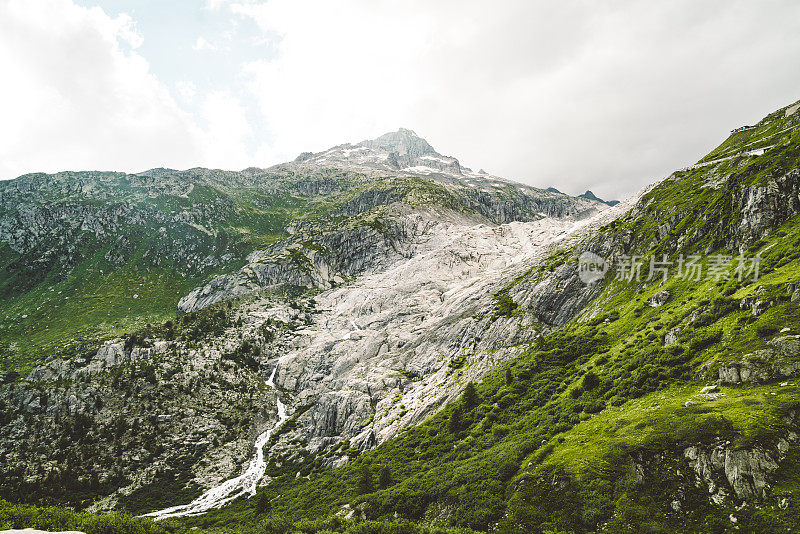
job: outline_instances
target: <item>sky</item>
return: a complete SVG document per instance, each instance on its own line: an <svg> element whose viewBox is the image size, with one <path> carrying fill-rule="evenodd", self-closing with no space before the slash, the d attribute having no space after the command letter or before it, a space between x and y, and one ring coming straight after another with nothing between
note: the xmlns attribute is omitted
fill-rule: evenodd
<svg viewBox="0 0 800 534"><path fill-rule="evenodd" d="M320 151L345 142L359 142L405 126L428 140L440 153L456 157L466 166L539 187L553 186L572 195L590 189L603 198L623 198L703 156L727 137L729 131L800 99L800 1L674 0L656 3L631 0L540 1L532 0L266 0L0 0L0 180L27 173L69 170L112 170L136 172L155 167L188 168L201 166L237 170L251 166L264 167L293 159L302 151Z"/></svg>

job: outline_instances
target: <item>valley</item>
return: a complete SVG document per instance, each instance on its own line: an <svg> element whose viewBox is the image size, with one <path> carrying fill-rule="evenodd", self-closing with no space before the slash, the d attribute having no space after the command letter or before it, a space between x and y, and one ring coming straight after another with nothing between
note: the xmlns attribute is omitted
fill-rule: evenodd
<svg viewBox="0 0 800 534"><path fill-rule="evenodd" d="M408 129L310 154L271 168L240 171L154 169L143 173L71 173L28 175L0 184L0 261L3 265L0 350L0 527L122 532L725 532L787 532L798 528L800 391L800 112L796 103L775 111L746 131L736 132L696 164L674 172L619 203L535 188L467 168ZM646 276L658 262L674 267L688 257L697 257L704 276ZM581 279L578 263L585 252L608 263L608 271L590 284ZM642 276L624 276L618 266L634 258L642 264ZM749 260L750 271L736 271L737 257Z"/></svg>

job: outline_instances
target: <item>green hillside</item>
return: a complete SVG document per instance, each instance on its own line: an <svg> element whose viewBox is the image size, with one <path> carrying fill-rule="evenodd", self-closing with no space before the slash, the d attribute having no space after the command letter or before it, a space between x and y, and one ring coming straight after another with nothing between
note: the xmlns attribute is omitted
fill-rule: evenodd
<svg viewBox="0 0 800 534"><path fill-rule="evenodd" d="M118 522L107 530L92 530L88 517L0 502L0 527L84 528L86 532L217 532L390 533L443 532L791 532L800 530L800 387L800 113L788 114L785 108L766 117L752 129L734 134L695 166L676 172L646 192L632 210L576 245L560 250L498 292L487 317L537 315L518 298L517 289L555 273L575 279L580 255L587 250L605 258L611 266L592 301L568 325L552 328L527 346L520 356L491 371L482 382L467 385L460 398L375 448L362 451L346 442L325 453L281 453L270 456L266 473L271 481L252 498L239 498L223 508L200 516L151 524L122 516L97 516L93 521ZM59 278L54 272L21 293L8 286L3 312L8 320L0 338L7 350L27 336L42 354L59 350L61 338L98 339L165 320L173 312L176 298L212 272L178 273L162 265L148 266L136 255L111 276L95 277L103 255L100 249ZM293 198L273 208L247 207L255 211L223 218L218 228L239 236L216 253L278 239L269 217L286 217L304 201ZM368 192L390 190L396 182L381 180L355 186L341 197L312 200L303 209L313 230L323 224L377 224L362 212L344 216L341 208ZM422 180L401 184L406 204L431 203L478 214L461 193ZM38 355L16 349L6 367L23 369ZM145 513L165 503L129 500L128 512ZM629 260L642 263L641 277L619 270ZM303 411L299 408L277 433L291 431ZM1 256L6 265L18 265L20 260L5 248ZM689 260L701 271L696 280L685 271ZM331 461L346 455L351 461L333 469ZM650 264L668 269L659 272L647 279ZM36 330L50 316L52 327ZM233 260L215 273L238 265Z"/></svg>
<svg viewBox="0 0 800 534"><path fill-rule="evenodd" d="M133 332L146 325L174 318L178 299L214 276L239 269L248 254L286 239L288 226L300 227L308 237L302 246L314 249L313 239L342 227L370 225L381 228L382 207L397 201L409 206L439 205L466 213L483 213L491 219L493 206L512 206L521 220L537 219L538 215L524 204L531 199L509 186L477 200L467 188L454 188L419 178L389 178L328 169L304 175L278 168L237 173L199 169L184 171L156 170L138 175L115 173L61 173L54 175L28 175L0 184L0 218L8 228L0 233L0 294L4 300L0 312L0 372L27 372L37 363L93 349L97 342ZM15 243L14 249L3 240Z"/></svg>

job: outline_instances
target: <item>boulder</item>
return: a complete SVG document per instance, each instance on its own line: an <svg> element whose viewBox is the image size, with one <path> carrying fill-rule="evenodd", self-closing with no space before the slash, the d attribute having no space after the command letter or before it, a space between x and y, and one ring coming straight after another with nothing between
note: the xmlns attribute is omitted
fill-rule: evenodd
<svg viewBox="0 0 800 534"><path fill-rule="evenodd" d="M648 305L651 307L660 307L664 305L669 299L671 295L670 291L665 290L661 290L652 295L647 301Z"/></svg>

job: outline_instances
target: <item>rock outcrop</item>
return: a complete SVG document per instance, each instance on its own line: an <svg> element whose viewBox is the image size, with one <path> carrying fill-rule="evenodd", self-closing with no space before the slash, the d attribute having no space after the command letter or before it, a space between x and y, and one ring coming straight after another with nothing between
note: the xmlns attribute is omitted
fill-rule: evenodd
<svg viewBox="0 0 800 534"><path fill-rule="evenodd" d="M719 364L718 371L718 377L721 382L735 384L753 382L761 382L783 378L800 376L800 336L782 336L774 339L769 342L770 347L750 353L742 357L739 361Z"/></svg>
<svg viewBox="0 0 800 534"><path fill-rule="evenodd" d="M764 501L769 495L769 481L793 441L797 441L797 435L791 432L788 439L781 439L773 451L762 447L745 448L739 449L732 447L730 443L718 443L708 446L692 446L684 449L684 455L697 477L697 481L707 487L712 501L720 505L729 495L741 501Z"/></svg>

